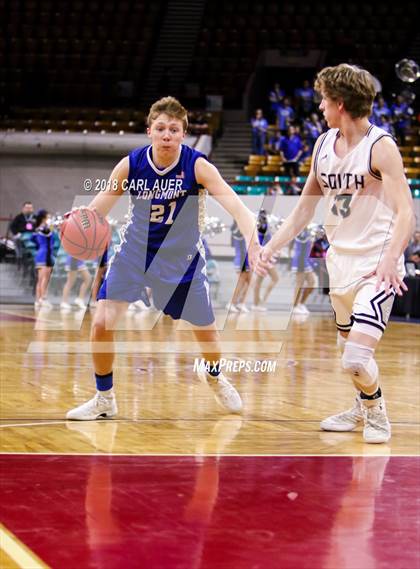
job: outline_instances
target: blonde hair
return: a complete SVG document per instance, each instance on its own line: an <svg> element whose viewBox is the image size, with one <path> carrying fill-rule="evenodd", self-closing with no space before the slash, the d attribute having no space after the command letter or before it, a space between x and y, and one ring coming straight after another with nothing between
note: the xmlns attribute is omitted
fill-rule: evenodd
<svg viewBox="0 0 420 569"><path fill-rule="evenodd" d="M368 71L353 65L343 63L333 67L327 67L321 70L317 75L315 82L315 89L319 92L324 94L329 98L335 101L340 100L342 101L346 110L353 119L370 116L374 99L376 94L373 77Z"/></svg>
<svg viewBox="0 0 420 569"><path fill-rule="evenodd" d="M167 96L160 99L153 103L150 108L149 113L147 119L147 124L149 128L152 123L159 115L164 113L171 117L182 121L184 131L186 131L188 126L188 122L187 111L181 104L177 99L171 96Z"/></svg>

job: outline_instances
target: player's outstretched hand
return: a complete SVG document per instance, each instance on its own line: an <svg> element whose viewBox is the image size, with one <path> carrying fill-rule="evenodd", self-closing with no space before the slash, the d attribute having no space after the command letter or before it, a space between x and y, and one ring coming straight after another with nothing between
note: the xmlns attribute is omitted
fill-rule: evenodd
<svg viewBox="0 0 420 569"><path fill-rule="evenodd" d="M261 249L260 254L254 270L258 275L262 276L266 276L269 269L273 267L276 261L274 252L271 248L269 242L263 247Z"/></svg>
<svg viewBox="0 0 420 569"><path fill-rule="evenodd" d="M250 246L247 253L248 257L249 265L250 263L251 270L255 271L255 270L262 248L258 243L253 242Z"/></svg>
<svg viewBox="0 0 420 569"><path fill-rule="evenodd" d="M376 289L378 292L383 282L385 291L388 295L393 287L399 296L402 296L404 292L408 290L408 288L399 275L397 267L397 262L389 257L385 256L378 266L374 274L377 276Z"/></svg>

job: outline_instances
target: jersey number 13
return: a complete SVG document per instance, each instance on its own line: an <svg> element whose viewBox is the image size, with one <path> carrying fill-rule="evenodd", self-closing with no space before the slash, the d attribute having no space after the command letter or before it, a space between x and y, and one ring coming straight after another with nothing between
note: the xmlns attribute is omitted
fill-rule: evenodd
<svg viewBox="0 0 420 569"><path fill-rule="evenodd" d="M331 211L334 215L339 216L345 218L349 216L351 211L350 208L350 203L352 199L352 194L340 194L335 197L333 207L332 205Z"/></svg>

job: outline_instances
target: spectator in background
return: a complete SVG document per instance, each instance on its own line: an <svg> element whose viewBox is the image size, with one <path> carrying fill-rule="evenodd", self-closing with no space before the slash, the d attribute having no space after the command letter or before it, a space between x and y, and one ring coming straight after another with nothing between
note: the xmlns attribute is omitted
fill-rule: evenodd
<svg viewBox="0 0 420 569"><path fill-rule="evenodd" d="M209 126L205 116L202 112L196 111L198 112L188 112L188 116L189 132L193 134L203 134L208 133Z"/></svg>
<svg viewBox="0 0 420 569"><path fill-rule="evenodd" d="M325 258L329 247L329 243L325 233L325 229L320 227L316 233L315 238L310 255L311 258Z"/></svg>
<svg viewBox="0 0 420 569"><path fill-rule="evenodd" d="M235 250L234 263L235 270L239 275L235 290L233 294L231 302L226 305L230 312L239 313L237 312L247 313L249 310L245 303L245 301L251 281L251 274L248 259L246 242L235 220L231 228L231 243Z"/></svg>
<svg viewBox="0 0 420 569"><path fill-rule="evenodd" d="M384 115L380 115L380 121L378 125L376 126L378 126L390 134L395 138L396 135L394 126L389 117L383 114Z"/></svg>
<svg viewBox="0 0 420 569"><path fill-rule="evenodd" d="M67 255L65 267L67 274L66 282L63 289L62 300L60 306L61 309L66 310L71 310L71 305L69 302L69 297L72 289L77 280L78 276L81 278L82 282L77 297L73 302L81 309L85 309L87 306L85 302L86 293L92 281L92 278L85 262L74 258L69 255Z"/></svg>
<svg viewBox="0 0 420 569"><path fill-rule="evenodd" d="M312 247L312 239L309 229L305 227L292 243L291 266L291 271L296 274L295 293L295 303L294 314L308 315L309 311L306 306L306 302L316 285L316 279L310 255Z"/></svg>
<svg viewBox="0 0 420 569"><path fill-rule="evenodd" d="M297 110L300 115L304 117L308 117L314 108L314 104L315 92L310 83L309 80L304 80L303 86L295 90L295 97L297 106Z"/></svg>
<svg viewBox="0 0 420 569"><path fill-rule="evenodd" d="M255 113L255 117L251 119L252 131L252 150L253 154L261 155L265 155L266 132L267 134L268 124L267 120L263 116L263 112L261 109L257 109Z"/></svg>
<svg viewBox="0 0 420 569"><path fill-rule="evenodd" d="M312 154L312 150L309 144L305 141L304 140L302 148L302 152L299 159L299 165L300 165L306 162L308 158L310 158Z"/></svg>
<svg viewBox="0 0 420 569"><path fill-rule="evenodd" d="M303 150L303 146L301 138L297 133L295 126L289 126L287 130L287 135L283 139L281 145L281 154L284 164L286 175L291 176L299 176L299 160Z"/></svg>
<svg viewBox="0 0 420 569"><path fill-rule="evenodd" d="M386 116L389 120L391 117L391 112L387 103L382 95L379 95L376 102L374 102L372 115L370 121L377 126L382 128L381 124L382 122L381 116Z"/></svg>
<svg viewBox="0 0 420 569"><path fill-rule="evenodd" d="M304 124L303 122L304 135L310 147L311 152L313 148L316 141L323 131L323 128L318 116L317 113L312 113L310 118L305 119Z"/></svg>
<svg viewBox="0 0 420 569"><path fill-rule="evenodd" d="M280 130L276 130L274 135L269 139L268 152L269 154L274 155L280 155L282 136Z"/></svg>
<svg viewBox="0 0 420 569"><path fill-rule="evenodd" d="M286 133L288 127L293 121L295 117L295 110L291 107L289 98L286 97L279 105L277 111L277 127L282 133Z"/></svg>
<svg viewBox="0 0 420 569"><path fill-rule="evenodd" d="M326 259L329 243L325 232L325 228L320 226L316 232L314 241L310 255L311 262L314 270L318 277L318 287L323 289L323 294L329 294L329 278L325 262L322 262L318 259Z"/></svg>
<svg viewBox="0 0 420 569"><path fill-rule="evenodd" d="M279 105L283 100L285 96L285 92L281 88L279 83L275 83L273 89L270 91L269 96L271 119L276 122L277 117L277 113Z"/></svg>
<svg viewBox="0 0 420 569"><path fill-rule="evenodd" d="M404 99L404 98L401 94L397 96L395 103L391 107L391 111L395 130L396 136L400 145L405 145L405 139L409 128L411 124L411 118L415 112Z"/></svg>
<svg viewBox="0 0 420 569"><path fill-rule="evenodd" d="M268 276L270 276L271 281L267 286L261 299L261 289L263 281L265 277L259 275L255 275L254 290L254 302L251 309L255 311L265 312L267 309L265 304L274 287L278 283L279 277L277 270L274 265L268 271ZM267 214L266 210L262 209L259 212L257 219L257 228L259 241L261 245L265 245L271 238Z"/></svg>
<svg viewBox="0 0 420 569"><path fill-rule="evenodd" d="M408 246L405 252L405 262L410 262L415 263L416 269L420 269L420 230L415 230L412 240Z"/></svg>
<svg viewBox="0 0 420 569"><path fill-rule="evenodd" d="M288 183L285 190L285 195L300 195L302 191L302 189L298 184L296 176L292 175L289 182Z"/></svg>
<svg viewBox="0 0 420 569"><path fill-rule="evenodd" d="M51 227L51 220L47 210L41 208L36 215L35 230L31 237L37 248L35 259L35 266L37 271L37 275L35 309L40 308L52 308L52 304L46 299L47 290L50 277L55 260L54 251L54 233Z"/></svg>
<svg viewBox="0 0 420 569"><path fill-rule="evenodd" d="M276 183L274 184L268 188L267 195L275 196L278 195L283 195L283 191L279 183Z"/></svg>
<svg viewBox="0 0 420 569"><path fill-rule="evenodd" d="M26 200L23 204L21 212L13 219L10 225L10 230L15 237L18 237L21 233L34 231L36 221L32 202Z"/></svg>

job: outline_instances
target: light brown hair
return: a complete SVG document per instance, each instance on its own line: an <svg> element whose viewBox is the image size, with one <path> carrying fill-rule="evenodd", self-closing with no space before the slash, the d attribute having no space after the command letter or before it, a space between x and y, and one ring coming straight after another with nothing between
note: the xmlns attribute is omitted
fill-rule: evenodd
<svg viewBox="0 0 420 569"><path fill-rule="evenodd" d="M188 126L187 110L185 109L177 99L171 96L167 96L160 99L153 103L150 108L149 113L147 119L147 124L149 128L154 120L161 114L165 113L172 118L175 118L182 121L184 131L186 131Z"/></svg>
<svg viewBox="0 0 420 569"><path fill-rule="evenodd" d="M327 67L321 70L317 75L315 82L315 89L329 98L335 101L342 101L346 110L353 119L370 116L373 102L376 94L373 77L367 70L360 68L356 66L343 63L333 67Z"/></svg>

